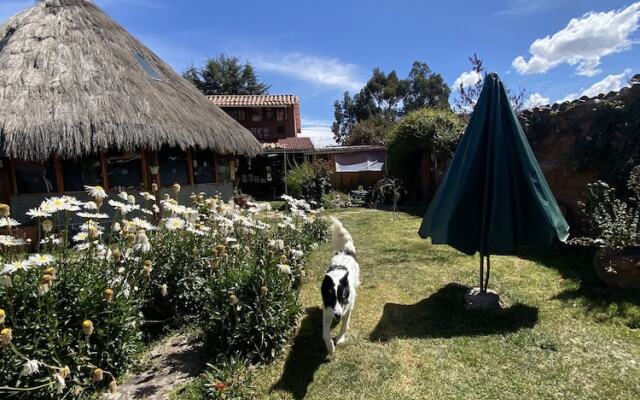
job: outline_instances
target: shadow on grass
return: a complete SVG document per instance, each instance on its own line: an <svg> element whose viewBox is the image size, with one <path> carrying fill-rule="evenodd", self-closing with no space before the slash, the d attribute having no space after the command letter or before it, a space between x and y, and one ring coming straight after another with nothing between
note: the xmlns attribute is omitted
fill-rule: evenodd
<svg viewBox="0 0 640 400"><path fill-rule="evenodd" d="M302 321L301 326L295 338L291 349L285 362L284 369L281 377L271 388L272 391L283 391L288 392L296 399L303 399L306 395L309 384L313 381L314 375L317 370L322 364L327 362L327 351L322 338L322 310L316 307L306 309L306 315Z"/></svg>
<svg viewBox="0 0 640 400"><path fill-rule="evenodd" d="M592 266L593 250L576 249L567 247L561 247L553 251L549 250L533 252L526 252L518 255L521 257L537 263L545 267L557 270L564 279L573 280L578 286L566 290L553 297L564 302L578 300L583 301L587 310L599 320L618 319L623 323L632 328L640 328L640 291L629 289L613 289L606 286L597 276Z"/></svg>
<svg viewBox="0 0 640 400"><path fill-rule="evenodd" d="M370 340L386 342L394 338L427 338L431 337L446 338L461 336L472 336L514 332L524 328L532 328L538 321L538 309L521 304L517 304L503 310L489 311L474 311L465 309L464 296L470 289L465 286L453 283L442 288L437 292L416 304L408 305L388 303L384 306L382 317L373 331L370 335Z"/></svg>

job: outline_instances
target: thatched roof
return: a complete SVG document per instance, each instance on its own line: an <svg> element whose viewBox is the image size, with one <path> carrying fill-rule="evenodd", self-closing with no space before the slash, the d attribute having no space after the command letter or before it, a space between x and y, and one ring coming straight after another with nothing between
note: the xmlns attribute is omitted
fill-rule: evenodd
<svg viewBox="0 0 640 400"><path fill-rule="evenodd" d="M104 149L131 149L141 147L157 149L164 145L180 147L210 149L222 154L240 154L252 156L260 152L261 147L252 134L212 103L190 83L175 73L173 69L97 7L88 0L44 0L10 19L0 27L0 156L37 160L46 158L55 153L65 158L77 157Z"/></svg>

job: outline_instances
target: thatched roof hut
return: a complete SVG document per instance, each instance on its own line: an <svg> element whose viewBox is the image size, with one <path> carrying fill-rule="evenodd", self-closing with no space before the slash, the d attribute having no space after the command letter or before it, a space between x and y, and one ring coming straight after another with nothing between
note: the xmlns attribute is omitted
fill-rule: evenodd
<svg viewBox="0 0 640 400"><path fill-rule="evenodd" d="M42 161L55 154L62 158L75 158L107 149L130 150L136 148L156 150L163 146L208 149L217 153L253 156L262 149L251 133L210 102L194 87L89 0L43 0L9 20L0 27L0 157Z"/></svg>

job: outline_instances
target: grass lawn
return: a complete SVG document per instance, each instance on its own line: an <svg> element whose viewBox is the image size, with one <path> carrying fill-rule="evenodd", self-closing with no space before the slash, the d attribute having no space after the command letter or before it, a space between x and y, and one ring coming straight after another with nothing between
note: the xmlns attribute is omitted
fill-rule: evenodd
<svg viewBox="0 0 640 400"><path fill-rule="evenodd" d="M359 209L352 209L335 213L354 236L362 272L362 281L347 343L338 347L332 361L327 361L322 339L319 285L331 252L327 243L312 254L307 270L309 279L302 289L301 300L306 310L290 347L278 362L255 370L252 381L262 399L633 399L640 398L640 299L637 293L615 294L599 286L591 272L590 257L556 252L522 258L510 257L492 257L492 274L490 287L498 291L508 308L498 313L467 312L461 301L468 286L477 284L478 257L465 256L445 246L433 246L416 235L421 218L401 213L396 221L389 212Z"/></svg>

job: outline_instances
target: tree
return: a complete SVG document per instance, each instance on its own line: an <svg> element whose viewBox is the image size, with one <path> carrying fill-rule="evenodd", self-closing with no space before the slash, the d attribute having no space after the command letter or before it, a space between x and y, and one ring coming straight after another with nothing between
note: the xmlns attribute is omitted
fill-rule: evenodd
<svg viewBox="0 0 640 400"><path fill-rule="evenodd" d="M404 111L405 113L427 107L445 109L449 108L449 103L450 89L440 74L434 74L425 62L415 61L410 72L408 81L409 85L407 94L404 100Z"/></svg>
<svg viewBox="0 0 640 400"><path fill-rule="evenodd" d="M394 126L394 123L388 119L381 116L375 116L363 120L354 124L349 135L344 142L345 145L374 145L385 146L388 142L389 136Z"/></svg>
<svg viewBox="0 0 640 400"><path fill-rule="evenodd" d="M420 168L423 157L433 155L437 159L450 158L453 154L466 125L461 117L448 109L423 108L409 113L400 120L393 130L388 148L388 159L391 172L403 181L410 193L416 194L420 179Z"/></svg>
<svg viewBox="0 0 640 400"><path fill-rule="evenodd" d="M183 73L183 77L190 81L201 91L206 95L232 94L255 95L261 95L268 94L269 85L259 80L253 66L248 62L242 64L239 58L227 56L222 54L217 57L211 58L207 61L203 67L199 68L191 66Z"/></svg>
<svg viewBox="0 0 640 400"><path fill-rule="evenodd" d="M456 95L454 99L454 110L458 113L469 114L474 109L483 87L486 70L483 61L475 54L468 58L472 67L471 72L475 73L479 78L475 84L467 86L462 82L456 88ZM513 107L516 112L522 111L527 93L525 88L521 87L516 92L506 89Z"/></svg>
<svg viewBox="0 0 640 400"><path fill-rule="evenodd" d="M372 75L360 92L352 96L345 91L342 101L335 101L335 119L332 128L336 142L343 144L367 144L358 142L358 138L370 139L371 135L357 135L350 139L356 126L360 126L370 132L373 124L378 123L382 124L381 129L392 124L408 112L424 107L449 108L448 98L451 91L440 74L434 74L426 63L415 61L413 65L407 79L399 79L395 70L387 74L378 68L372 70ZM366 125L357 125L373 117L374 119Z"/></svg>

